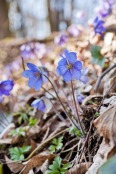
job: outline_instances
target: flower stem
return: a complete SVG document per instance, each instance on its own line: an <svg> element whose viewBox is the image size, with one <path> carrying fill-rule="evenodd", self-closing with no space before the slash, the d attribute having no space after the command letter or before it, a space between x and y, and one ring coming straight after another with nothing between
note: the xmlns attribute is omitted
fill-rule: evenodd
<svg viewBox="0 0 116 174"><path fill-rule="evenodd" d="M80 126L81 130L84 136L85 134L85 133L80 120L77 106L74 93L74 88L72 80L71 81L71 86L73 98L74 103L76 111L78 122Z"/></svg>
<svg viewBox="0 0 116 174"><path fill-rule="evenodd" d="M66 115L70 121L75 127L79 129L79 127L70 116L69 116L67 111L59 96L53 84L49 78L44 74L43 74L48 80L52 86L59 101Z"/></svg>
<svg viewBox="0 0 116 174"><path fill-rule="evenodd" d="M21 57L23 70L25 71L25 64L24 59L25 58Z"/></svg>
<svg viewBox="0 0 116 174"><path fill-rule="evenodd" d="M43 90L49 94L54 98L57 98L53 95L47 90L43 87L42 88Z"/></svg>

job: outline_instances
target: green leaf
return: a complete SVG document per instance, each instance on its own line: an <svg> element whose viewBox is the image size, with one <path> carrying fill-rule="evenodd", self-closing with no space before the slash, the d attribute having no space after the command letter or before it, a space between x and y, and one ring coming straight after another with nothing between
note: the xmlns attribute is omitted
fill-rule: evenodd
<svg viewBox="0 0 116 174"><path fill-rule="evenodd" d="M53 153L56 151L61 149L63 145L62 140L63 142L63 136L59 137L58 139L54 138L52 141L52 144L49 148L50 152Z"/></svg>
<svg viewBox="0 0 116 174"><path fill-rule="evenodd" d="M21 153L27 153L31 148L31 146L24 146L20 148Z"/></svg>
<svg viewBox="0 0 116 174"><path fill-rule="evenodd" d="M49 148L50 152L53 153L55 152L56 147L53 145L52 144Z"/></svg>
<svg viewBox="0 0 116 174"><path fill-rule="evenodd" d="M99 46L93 46L95 45L91 46L91 54L92 56L91 63L101 65L99 66L103 67L105 63L105 57L103 57L103 55L101 53L101 47Z"/></svg>
<svg viewBox="0 0 116 174"><path fill-rule="evenodd" d="M22 154L21 153L19 148L17 147L13 147L15 148L10 148L9 151L10 155L12 160L16 161L20 161L24 160L24 155Z"/></svg>
<svg viewBox="0 0 116 174"><path fill-rule="evenodd" d="M31 146L24 146L19 148L17 147L9 148L9 151L11 159L15 161L20 161L24 160L24 154L28 152L31 148Z"/></svg>
<svg viewBox="0 0 116 174"><path fill-rule="evenodd" d="M78 136L76 137L81 137L82 135L81 131L74 126L72 126L68 129L70 134L73 135Z"/></svg>
<svg viewBox="0 0 116 174"><path fill-rule="evenodd" d="M50 165L49 168L45 173L46 174L65 174L65 172L67 172L69 167L71 167L71 164L70 163L64 164L62 166L61 162L61 158L60 157L56 157L53 162L54 163Z"/></svg>
<svg viewBox="0 0 116 174"><path fill-rule="evenodd" d="M98 172L98 174L116 174L116 156L114 156L111 158L101 166Z"/></svg>
<svg viewBox="0 0 116 174"><path fill-rule="evenodd" d="M33 126L37 123L37 119L34 119L30 117L29 122L29 126Z"/></svg>
<svg viewBox="0 0 116 174"><path fill-rule="evenodd" d="M16 136L25 136L25 128L21 127L20 128L16 128L16 129L10 131L9 135L12 135L13 137Z"/></svg>

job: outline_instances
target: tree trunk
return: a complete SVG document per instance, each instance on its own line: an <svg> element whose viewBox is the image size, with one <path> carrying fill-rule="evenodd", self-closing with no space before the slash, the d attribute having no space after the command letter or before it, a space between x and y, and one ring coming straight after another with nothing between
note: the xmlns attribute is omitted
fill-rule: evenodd
<svg viewBox="0 0 116 174"><path fill-rule="evenodd" d="M8 13L8 5L6 1L4 0L0 0L0 39L2 39L2 38L10 36L9 26Z"/></svg>

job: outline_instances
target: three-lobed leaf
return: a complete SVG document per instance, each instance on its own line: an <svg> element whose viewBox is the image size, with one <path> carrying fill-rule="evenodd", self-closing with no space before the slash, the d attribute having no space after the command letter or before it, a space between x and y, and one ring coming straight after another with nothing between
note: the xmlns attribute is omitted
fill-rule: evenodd
<svg viewBox="0 0 116 174"><path fill-rule="evenodd" d="M92 56L91 63L101 65L99 66L103 67L105 63L105 57L103 57L103 55L101 53L101 47L97 45L98 46L92 45L91 48L91 54Z"/></svg>

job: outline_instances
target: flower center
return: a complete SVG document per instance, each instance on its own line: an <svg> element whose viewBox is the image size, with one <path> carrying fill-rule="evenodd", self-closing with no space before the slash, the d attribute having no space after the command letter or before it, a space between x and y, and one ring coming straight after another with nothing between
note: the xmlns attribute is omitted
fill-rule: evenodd
<svg viewBox="0 0 116 174"><path fill-rule="evenodd" d="M36 77L40 77L40 74L38 73L36 73Z"/></svg>
<svg viewBox="0 0 116 174"><path fill-rule="evenodd" d="M70 64L68 64L67 67L68 69L72 69L73 66Z"/></svg>

